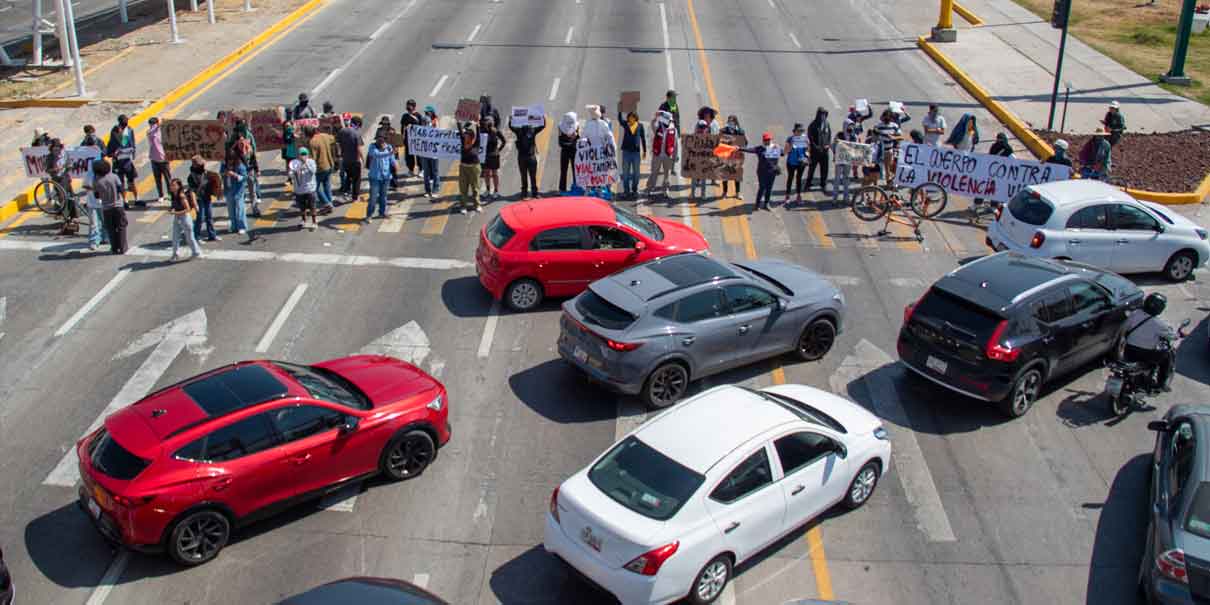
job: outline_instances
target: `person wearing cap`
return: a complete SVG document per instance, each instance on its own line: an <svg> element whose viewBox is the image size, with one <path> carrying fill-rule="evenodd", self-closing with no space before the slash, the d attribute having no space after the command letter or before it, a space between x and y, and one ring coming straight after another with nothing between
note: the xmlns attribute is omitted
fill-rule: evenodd
<svg viewBox="0 0 1210 605"><path fill-rule="evenodd" d="M413 99L407 99L405 106L405 111L401 116L401 131L404 136L405 154L405 164L408 170L408 177L413 179L416 175L416 169L418 166L417 158L407 146L407 140L408 128L411 126L424 126L426 123L422 114L417 111L417 102Z"/></svg>
<svg viewBox="0 0 1210 605"><path fill-rule="evenodd" d="M1057 139L1053 144L1054 151L1052 155L1044 161L1045 163L1063 165L1070 167L1072 166L1072 161L1067 155L1069 147L1069 143L1062 139Z"/></svg>
<svg viewBox="0 0 1210 605"><path fill-rule="evenodd" d="M1120 140L1126 128L1125 120L1123 115L1120 110L1120 104L1116 99L1109 104L1107 112L1102 120L1102 124L1109 133L1107 140L1110 146L1115 146Z"/></svg>
<svg viewBox="0 0 1210 605"><path fill-rule="evenodd" d="M148 128L146 134L148 145L148 153L158 197L158 202L162 204L165 200L165 193L168 183L172 179L169 161L167 161L162 141L161 129L158 117L153 117L148 120Z"/></svg>
<svg viewBox="0 0 1210 605"><path fill-rule="evenodd" d="M311 118L316 118L315 110L309 104L309 96L305 93L298 94L298 103L292 108L291 117L292 120Z"/></svg>
<svg viewBox="0 0 1210 605"><path fill-rule="evenodd" d="M1108 141L1109 132L1102 127L1097 129L1081 150L1079 158L1080 164L1080 173L1082 177L1104 181L1108 180L1112 164L1112 147Z"/></svg>
<svg viewBox="0 0 1210 605"><path fill-rule="evenodd" d="M394 169L397 165L394 148L387 143L385 135L378 135L366 152L365 163L370 188L369 197L369 202L363 222L368 222L377 210L376 216L381 219L386 219L387 190Z"/></svg>
<svg viewBox="0 0 1210 605"><path fill-rule="evenodd" d="M479 155L479 135L472 124L468 123L462 126L460 134L461 142L461 151L458 180L459 184L460 199L459 214L466 214L469 209L476 212L481 211L479 184L481 176L481 165ZM524 188L524 167L522 171L523 186Z"/></svg>
<svg viewBox="0 0 1210 605"><path fill-rule="evenodd" d="M660 109L652 123L653 136L651 150L651 170L646 185L648 199L653 197L656 186L661 176L663 176L663 195L667 197L679 147L679 137L672 113Z"/></svg>
<svg viewBox="0 0 1210 605"><path fill-rule="evenodd" d="M129 126L127 115L122 114L118 116L116 125L111 129L106 151L106 155L113 161L113 174L126 185L123 194L123 207L129 209L129 203L126 199L126 192L137 202L138 194L136 187L137 172L135 166L134 160L137 150L134 131Z"/></svg>
<svg viewBox="0 0 1210 605"><path fill-rule="evenodd" d="M677 99L677 91L669 89L666 93L665 101L657 108L660 111L668 112L671 116L672 125L675 127L676 132L681 132L680 123L681 125L680 114Z"/></svg>
<svg viewBox="0 0 1210 605"><path fill-rule="evenodd" d="M300 210L300 229L308 229L313 230L317 228L316 196L317 184L317 162L311 158L310 150L303 146L299 151L299 156L288 164L288 174L294 194L296 204ZM308 214L311 219L308 224Z"/></svg>
<svg viewBox="0 0 1210 605"><path fill-rule="evenodd" d="M758 159L757 171L758 183L758 190L754 209L760 209L771 210L770 204L775 179L780 170L778 166L782 153L782 147L773 143L773 134L767 131L762 134L762 144L757 146L743 147L739 148L741 152L755 154Z"/></svg>
<svg viewBox="0 0 1210 605"><path fill-rule="evenodd" d="M947 126L946 120L939 112L939 106L935 103L929 105L928 111L922 120L922 126L924 130L924 144L934 146L939 146L941 139L945 134Z"/></svg>
<svg viewBox="0 0 1210 605"><path fill-rule="evenodd" d="M786 158L787 176L784 203L789 206L789 198L792 187L796 194L795 202L802 203L802 179L807 165L809 152L809 142L802 123L795 123L792 130L792 134L784 142L783 153Z"/></svg>

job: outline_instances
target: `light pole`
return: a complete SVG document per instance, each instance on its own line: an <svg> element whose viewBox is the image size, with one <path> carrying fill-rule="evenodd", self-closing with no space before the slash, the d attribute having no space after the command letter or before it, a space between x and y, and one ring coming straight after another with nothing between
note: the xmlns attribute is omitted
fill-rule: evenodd
<svg viewBox="0 0 1210 605"><path fill-rule="evenodd" d="M935 42L955 42L957 37L957 32L953 25L953 0L941 0L940 7L940 13L938 23L932 30L931 40Z"/></svg>
<svg viewBox="0 0 1210 605"><path fill-rule="evenodd" d="M1160 77L1163 82L1176 85L1189 85L1193 82L1184 72L1184 67L1191 35L1194 10L1196 5L1196 0L1185 0L1179 22L1171 66L1168 72Z"/></svg>
<svg viewBox="0 0 1210 605"><path fill-rule="evenodd" d="M64 14L66 18L66 30L69 40L74 70L73 68L77 92L77 96L81 97L85 97L89 96L85 86L85 82L83 76L83 67L80 59L77 35L72 4L70 0L60 0L60 12Z"/></svg>
<svg viewBox="0 0 1210 605"><path fill-rule="evenodd" d="M215 24L216 22L215 14L214 9L214 0L206 0L207 9L208 15L208 24Z"/></svg>
<svg viewBox="0 0 1210 605"><path fill-rule="evenodd" d="M180 44L182 41L179 35L175 11L175 0L166 0L169 18L170 31L172 44Z"/></svg>

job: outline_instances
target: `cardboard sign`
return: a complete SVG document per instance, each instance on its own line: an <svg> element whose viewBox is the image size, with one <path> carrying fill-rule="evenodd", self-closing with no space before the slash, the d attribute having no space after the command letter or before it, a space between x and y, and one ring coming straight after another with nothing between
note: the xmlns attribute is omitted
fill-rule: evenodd
<svg viewBox="0 0 1210 605"><path fill-rule="evenodd" d="M406 141L404 134L393 130L386 133L386 143L398 149L404 146Z"/></svg>
<svg viewBox="0 0 1210 605"><path fill-rule="evenodd" d="M187 160L196 154L207 160L222 160L227 133L221 121L215 120L164 120L161 126L162 140L166 159L170 161L175 160Z"/></svg>
<svg viewBox="0 0 1210 605"><path fill-rule="evenodd" d="M616 150L608 141L595 143L587 138L580 138L577 142L577 147L574 165L575 183L583 188L606 187L615 182L617 169Z"/></svg>
<svg viewBox="0 0 1210 605"><path fill-rule="evenodd" d="M257 151L265 151L278 150L284 147L283 127L284 123L284 110L280 107L275 108L255 110L232 110L225 112L224 126L229 130L234 126L236 119L244 119L248 125L252 135L255 139Z"/></svg>
<svg viewBox="0 0 1210 605"><path fill-rule="evenodd" d="M896 184L901 187L912 187L928 182L936 183L951 194L1007 202L1026 186L1069 179L1071 168L1066 166L979 153L974 153L913 143L903 144L896 174Z"/></svg>
<svg viewBox="0 0 1210 605"><path fill-rule="evenodd" d="M515 106L512 107L510 115L510 126L519 128L524 126L541 127L545 118L544 105L541 103L523 107Z"/></svg>
<svg viewBox="0 0 1210 605"><path fill-rule="evenodd" d="M91 171L91 162L103 156L100 147L90 146L88 147L65 147L66 158L69 172L73 178L81 178ZM47 163L50 151L45 145L40 147L20 148L27 177L38 178L49 175Z"/></svg>
<svg viewBox="0 0 1210 605"><path fill-rule="evenodd" d="M619 105L619 112L625 115L630 112L637 112L640 99L640 91L623 91L620 96Z"/></svg>
<svg viewBox="0 0 1210 605"><path fill-rule="evenodd" d="M445 160L460 160L462 145L460 135L457 130L428 127L413 125L408 127L407 144L409 153L416 156Z"/></svg>
<svg viewBox="0 0 1210 605"><path fill-rule="evenodd" d="M682 176L693 179L742 180L743 170L743 153L736 153L720 157L715 151L719 146L742 147L747 145L746 137L740 135L682 134Z"/></svg>
<svg viewBox="0 0 1210 605"><path fill-rule="evenodd" d="M478 122L480 118L481 105L478 101L470 99L459 99L455 113L455 117L457 121L461 123L466 122Z"/></svg>
<svg viewBox="0 0 1210 605"><path fill-rule="evenodd" d="M303 118L293 120L293 123L297 131L302 131L305 127L310 127L318 129L320 125L320 118Z"/></svg>
<svg viewBox="0 0 1210 605"><path fill-rule="evenodd" d="M836 141L835 160L836 164L845 165L865 165L874 164L876 157L875 153L877 151L873 145L863 144L847 141Z"/></svg>
<svg viewBox="0 0 1210 605"><path fill-rule="evenodd" d="M333 135L337 134L342 127L346 124L340 115L327 116L319 119L318 131L321 132Z"/></svg>

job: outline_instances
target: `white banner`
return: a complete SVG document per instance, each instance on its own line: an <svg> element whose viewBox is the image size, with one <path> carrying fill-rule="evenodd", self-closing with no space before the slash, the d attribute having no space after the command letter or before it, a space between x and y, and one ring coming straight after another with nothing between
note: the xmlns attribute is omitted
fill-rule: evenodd
<svg viewBox="0 0 1210 605"><path fill-rule="evenodd" d="M1066 166L979 153L973 153L906 142L902 146L896 174L896 184L901 187L912 187L928 182L935 182L951 194L1007 202L1026 186L1069 179L1071 170Z"/></svg>
<svg viewBox="0 0 1210 605"><path fill-rule="evenodd" d="M873 145L864 144L841 140L836 142L835 163L843 165L856 165L861 166L873 164L875 161L875 149Z"/></svg>
<svg viewBox="0 0 1210 605"><path fill-rule="evenodd" d="M101 149L92 145L88 147L65 147L70 174L74 178L81 178L90 171L92 161L101 157ZM46 163L49 155L49 148L45 146L20 148L27 177L36 178L48 175Z"/></svg>
<svg viewBox="0 0 1210 605"><path fill-rule="evenodd" d="M575 182L581 187L585 188L609 186L615 181L617 168L616 157L616 150L607 141L600 144L595 145L587 138L578 139L574 168Z"/></svg>
<svg viewBox="0 0 1210 605"><path fill-rule="evenodd" d="M408 129L408 152L413 155L441 160L460 160L462 145L459 133L455 130L412 125Z"/></svg>
<svg viewBox="0 0 1210 605"><path fill-rule="evenodd" d="M510 126L519 128L525 126L541 127L544 120L544 105L540 103L522 107L520 106L513 106L511 111Z"/></svg>

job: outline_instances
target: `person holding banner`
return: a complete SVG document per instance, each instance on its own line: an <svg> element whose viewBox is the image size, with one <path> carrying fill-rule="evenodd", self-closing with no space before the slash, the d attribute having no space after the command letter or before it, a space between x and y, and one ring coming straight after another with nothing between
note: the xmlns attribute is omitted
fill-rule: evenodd
<svg viewBox="0 0 1210 605"><path fill-rule="evenodd" d="M761 209L763 203L764 210L771 210L770 203L775 180L780 171L778 166L783 147L773 144L773 134L765 131L762 135L762 145L749 147L740 147L739 151L756 155L758 159L757 173L758 181L758 190L754 210Z"/></svg>
<svg viewBox="0 0 1210 605"><path fill-rule="evenodd" d="M405 164L408 170L408 177L413 179L416 175L416 169L418 165L416 156L412 154L410 148L406 148L408 128L413 125L420 126L426 125L424 118L417 110L417 102L413 99L408 99L405 105L405 111L401 116L401 131L405 136Z"/></svg>
<svg viewBox="0 0 1210 605"><path fill-rule="evenodd" d="M832 200L835 204L839 199L843 199L843 203L847 205L850 201L849 185L851 178L855 177L853 165L842 159L837 149L843 142L849 142L847 132L843 129L837 132L831 146L832 153L835 160L835 168L833 180ZM843 188L843 198L840 197L840 193Z"/></svg>
<svg viewBox="0 0 1210 605"><path fill-rule="evenodd" d="M636 112L632 111L627 113L625 117L619 111L619 119L622 125L623 140L621 144L622 160L621 178L623 187L623 196L627 199L636 200L638 196L638 185L640 173L640 165L646 154L646 141L645 130Z"/></svg>
<svg viewBox="0 0 1210 605"><path fill-rule="evenodd" d="M418 157L420 169L422 173L426 197L433 198L440 190L440 178L438 160L434 157ZM439 118L436 110L433 105L427 105L424 109L424 123L433 128L439 127Z"/></svg>
<svg viewBox="0 0 1210 605"><path fill-rule="evenodd" d="M580 132L577 113L573 112L567 112L562 117L559 124L558 144L560 149L560 166L559 189L560 193L565 193L569 190L567 176L569 172L573 172L573 179L572 184L574 185L574 165L576 154L577 142L580 137Z"/></svg>
<svg viewBox="0 0 1210 605"><path fill-rule="evenodd" d="M126 199L126 192L130 193L134 201L138 202L138 193L136 187L137 172L135 166L134 159L137 151L134 131L129 127L127 115L118 115L117 123L111 130L108 144L106 150L106 154L114 163L112 169L117 178L124 181L126 186L123 195L123 205L125 209L129 209L130 203Z"/></svg>

